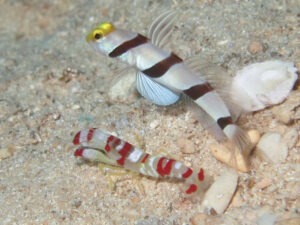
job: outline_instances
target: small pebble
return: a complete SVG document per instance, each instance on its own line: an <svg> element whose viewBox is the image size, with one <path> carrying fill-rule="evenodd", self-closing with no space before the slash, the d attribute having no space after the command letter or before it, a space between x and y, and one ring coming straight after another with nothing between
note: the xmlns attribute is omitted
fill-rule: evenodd
<svg viewBox="0 0 300 225"><path fill-rule="evenodd" d="M82 205L82 201L79 199L74 199L72 203L72 206L76 208L78 208Z"/></svg>
<svg viewBox="0 0 300 225"><path fill-rule="evenodd" d="M299 102L300 96L300 92L298 91L292 91L289 96L286 100L284 104L280 105L277 106L272 109L272 112L276 118L278 120L286 124L288 124L295 120L300 119L300 100Z"/></svg>
<svg viewBox="0 0 300 225"><path fill-rule="evenodd" d="M273 180L269 178L265 178L263 179L256 184L256 188L260 189L261 190L262 190L269 186L273 183Z"/></svg>
<svg viewBox="0 0 300 225"><path fill-rule="evenodd" d="M276 119L280 121L285 124L289 124L291 121L293 117L293 111L285 109L281 109L279 110L274 110L274 112Z"/></svg>
<svg viewBox="0 0 300 225"><path fill-rule="evenodd" d="M295 128L291 128L284 134L283 139L287 145L289 149L293 148L296 144L298 140L299 136L298 132Z"/></svg>
<svg viewBox="0 0 300 225"><path fill-rule="evenodd" d="M283 162L287 158L288 152L288 147L286 143L284 141L282 137L279 133L271 132L264 134L260 140L257 146L257 153L263 157L265 159L271 162L276 163Z"/></svg>
<svg viewBox="0 0 300 225"><path fill-rule="evenodd" d="M151 122L150 123L149 125L151 129L154 129L158 127L159 123L159 121L157 120L155 120Z"/></svg>
<svg viewBox="0 0 300 225"><path fill-rule="evenodd" d="M253 130L250 130L247 132L251 142L254 146L258 144L257 143L259 142L261 136L258 130L251 129Z"/></svg>
<svg viewBox="0 0 300 225"><path fill-rule="evenodd" d="M194 153L195 151L195 147L193 142L192 141L185 138L179 138L177 141L177 145L178 145L182 153L189 154Z"/></svg>
<svg viewBox="0 0 300 225"><path fill-rule="evenodd" d="M2 148L4 149L0 149L0 160L1 160L11 157L13 154L13 150L9 148Z"/></svg>
<svg viewBox="0 0 300 225"><path fill-rule="evenodd" d="M76 104L72 106L72 109L75 110L80 109L80 105Z"/></svg>
<svg viewBox="0 0 300 225"><path fill-rule="evenodd" d="M201 207L203 207L205 211L209 211L213 208L218 214L222 214L225 211L229 204L235 192L237 185L238 179L238 175L235 171L231 170L228 170L218 177L205 194L204 198L201 204Z"/></svg>
<svg viewBox="0 0 300 225"><path fill-rule="evenodd" d="M129 74L124 74L124 76L120 77L110 89L108 93L109 100L113 102L133 102L135 99L136 101L135 88L134 84L135 82L135 76L131 75L133 74L127 73Z"/></svg>
<svg viewBox="0 0 300 225"><path fill-rule="evenodd" d="M249 44L248 49L251 54L255 54L260 53L264 51L264 47L262 43L258 41L253 41Z"/></svg>

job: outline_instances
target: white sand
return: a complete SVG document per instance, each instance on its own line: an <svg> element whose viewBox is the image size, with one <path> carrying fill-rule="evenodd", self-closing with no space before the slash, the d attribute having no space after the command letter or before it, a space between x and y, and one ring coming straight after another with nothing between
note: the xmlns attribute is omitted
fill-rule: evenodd
<svg viewBox="0 0 300 225"><path fill-rule="evenodd" d="M233 72L247 64L273 58L295 62L298 69L300 64L299 35L299 3L295 0L279 2L274 0L266 1L187 1L160 1L123 1L119 0L107 1L12 1L5 0L0 2L0 151L13 153L0 161L0 224L190 224L190 220L198 211L199 202L185 199L178 183L135 176L122 170L100 169L95 165L78 162L73 156L72 137L78 130L88 127L100 127L115 133L152 153L166 153L195 168L204 167L210 175L217 176L226 166L212 158L207 146L215 140L191 118L183 102L170 107L158 107L139 97L126 103L109 102L107 94L119 69L125 66L113 59L108 59L97 54L87 45L84 38L92 24L109 20L120 26L146 34L151 21L162 12L177 5L183 13L171 38L169 48L182 57L198 54L205 58L209 55ZM252 172L240 175L237 192L226 213L214 218L229 224L254 224L264 215L274 215L281 220L299 216L300 202L299 178L300 144L299 139L294 147L289 150L287 161L279 164L269 164L256 156L252 157ZM292 118L292 124L286 125L277 120L271 108L254 114L242 117L239 124L246 129L254 128L262 132L275 131L284 135L291 126L299 130L300 122ZM189 139L196 147L196 153L182 154L177 144L179 138ZM260 41L264 46L263 51L253 54L247 50L252 41ZM286 106L291 112L291 116L300 115L299 106L295 108ZM295 99L300 91L299 87L290 97ZM149 124L157 120L155 128Z"/></svg>

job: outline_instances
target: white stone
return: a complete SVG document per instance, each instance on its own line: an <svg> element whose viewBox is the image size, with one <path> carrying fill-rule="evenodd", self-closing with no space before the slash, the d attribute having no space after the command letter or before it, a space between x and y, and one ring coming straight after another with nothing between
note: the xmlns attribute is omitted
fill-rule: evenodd
<svg viewBox="0 0 300 225"><path fill-rule="evenodd" d="M238 174L233 170L228 170L218 177L205 194L203 201L202 200L201 206L205 211L209 211L213 210L217 212L218 214L222 214L226 209L232 198L237 186L238 178Z"/></svg>
<svg viewBox="0 0 300 225"><path fill-rule="evenodd" d="M158 127L160 123L159 120L155 120L151 121L149 125L151 129L154 129Z"/></svg>
<svg viewBox="0 0 300 225"><path fill-rule="evenodd" d="M246 66L242 70L238 71L236 76L234 77L231 88L231 96L235 103L239 106L245 111L249 112L263 109L268 106L280 103L287 98L295 83L298 78L298 76L296 72L297 70L291 62L284 62L277 60L272 61L268 61L260 63L256 63Z"/></svg>
<svg viewBox="0 0 300 225"><path fill-rule="evenodd" d="M114 84L113 85L110 89L108 93L109 100L113 102L131 102L136 99L135 94L135 75L131 73L126 73L128 74L122 74L119 78L114 80Z"/></svg>
<svg viewBox="0 0 300 225"><path fill-rule="evenodd" d="M274 163L284 162L288 154L288 147L282 137L279 133L271 132L263 135L259 142L257 146L257 153L267 160Z"/></svg>

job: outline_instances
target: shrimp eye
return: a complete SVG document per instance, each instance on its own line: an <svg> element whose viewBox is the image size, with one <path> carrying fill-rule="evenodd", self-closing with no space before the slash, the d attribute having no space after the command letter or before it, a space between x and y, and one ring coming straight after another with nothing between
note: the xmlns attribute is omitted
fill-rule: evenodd
<svg viewBox="0 0 300 225"><path fill-rule="evenodd" d="M102 38L102 34L100 33L95 33L94 36L95 39L98 40L101 38Z"/></svg>

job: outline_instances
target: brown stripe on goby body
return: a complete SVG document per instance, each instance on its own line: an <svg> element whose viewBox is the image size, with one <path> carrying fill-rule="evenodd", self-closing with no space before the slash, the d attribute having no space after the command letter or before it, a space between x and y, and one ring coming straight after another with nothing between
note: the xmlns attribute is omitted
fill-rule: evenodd
<svg viewBox="0 0 300 225"><path fill-rule="evenodd" d="M217 124L222 128L220 129L224 129L227 125L232 124L233 124L232 118L230 117L221 117L223 118L219 118L217 121Z"/></svg>
<svg viewBox="0 0 300 225"><path fill-rule="evenodd" d="M113 51L109 53L109 57L117 57L123 54L129 50L145 43L149 41L148 40L145 36L138 34L136 37L130 40L124 42L113 50Z"/></svg>
<svg viewBox="0 0 300 225"><path fill-rule="evenodd" d="M183 91L184 93L194 100L196 100L207 93L211 91L213 91L213 89L210 85L209 83L202 83L204 84L200 84L193 86L190 88Z"/></svg>
<svg viewBox="0 0 300 225"><path fill-rule="evenodd" d="M157 78L163 76L169 69L172 65L180 63L183 61L182 59L173 53L171 53L170 56L162 60L151 67L142 71L142 72L150 77L155 78Z"/></svg>

